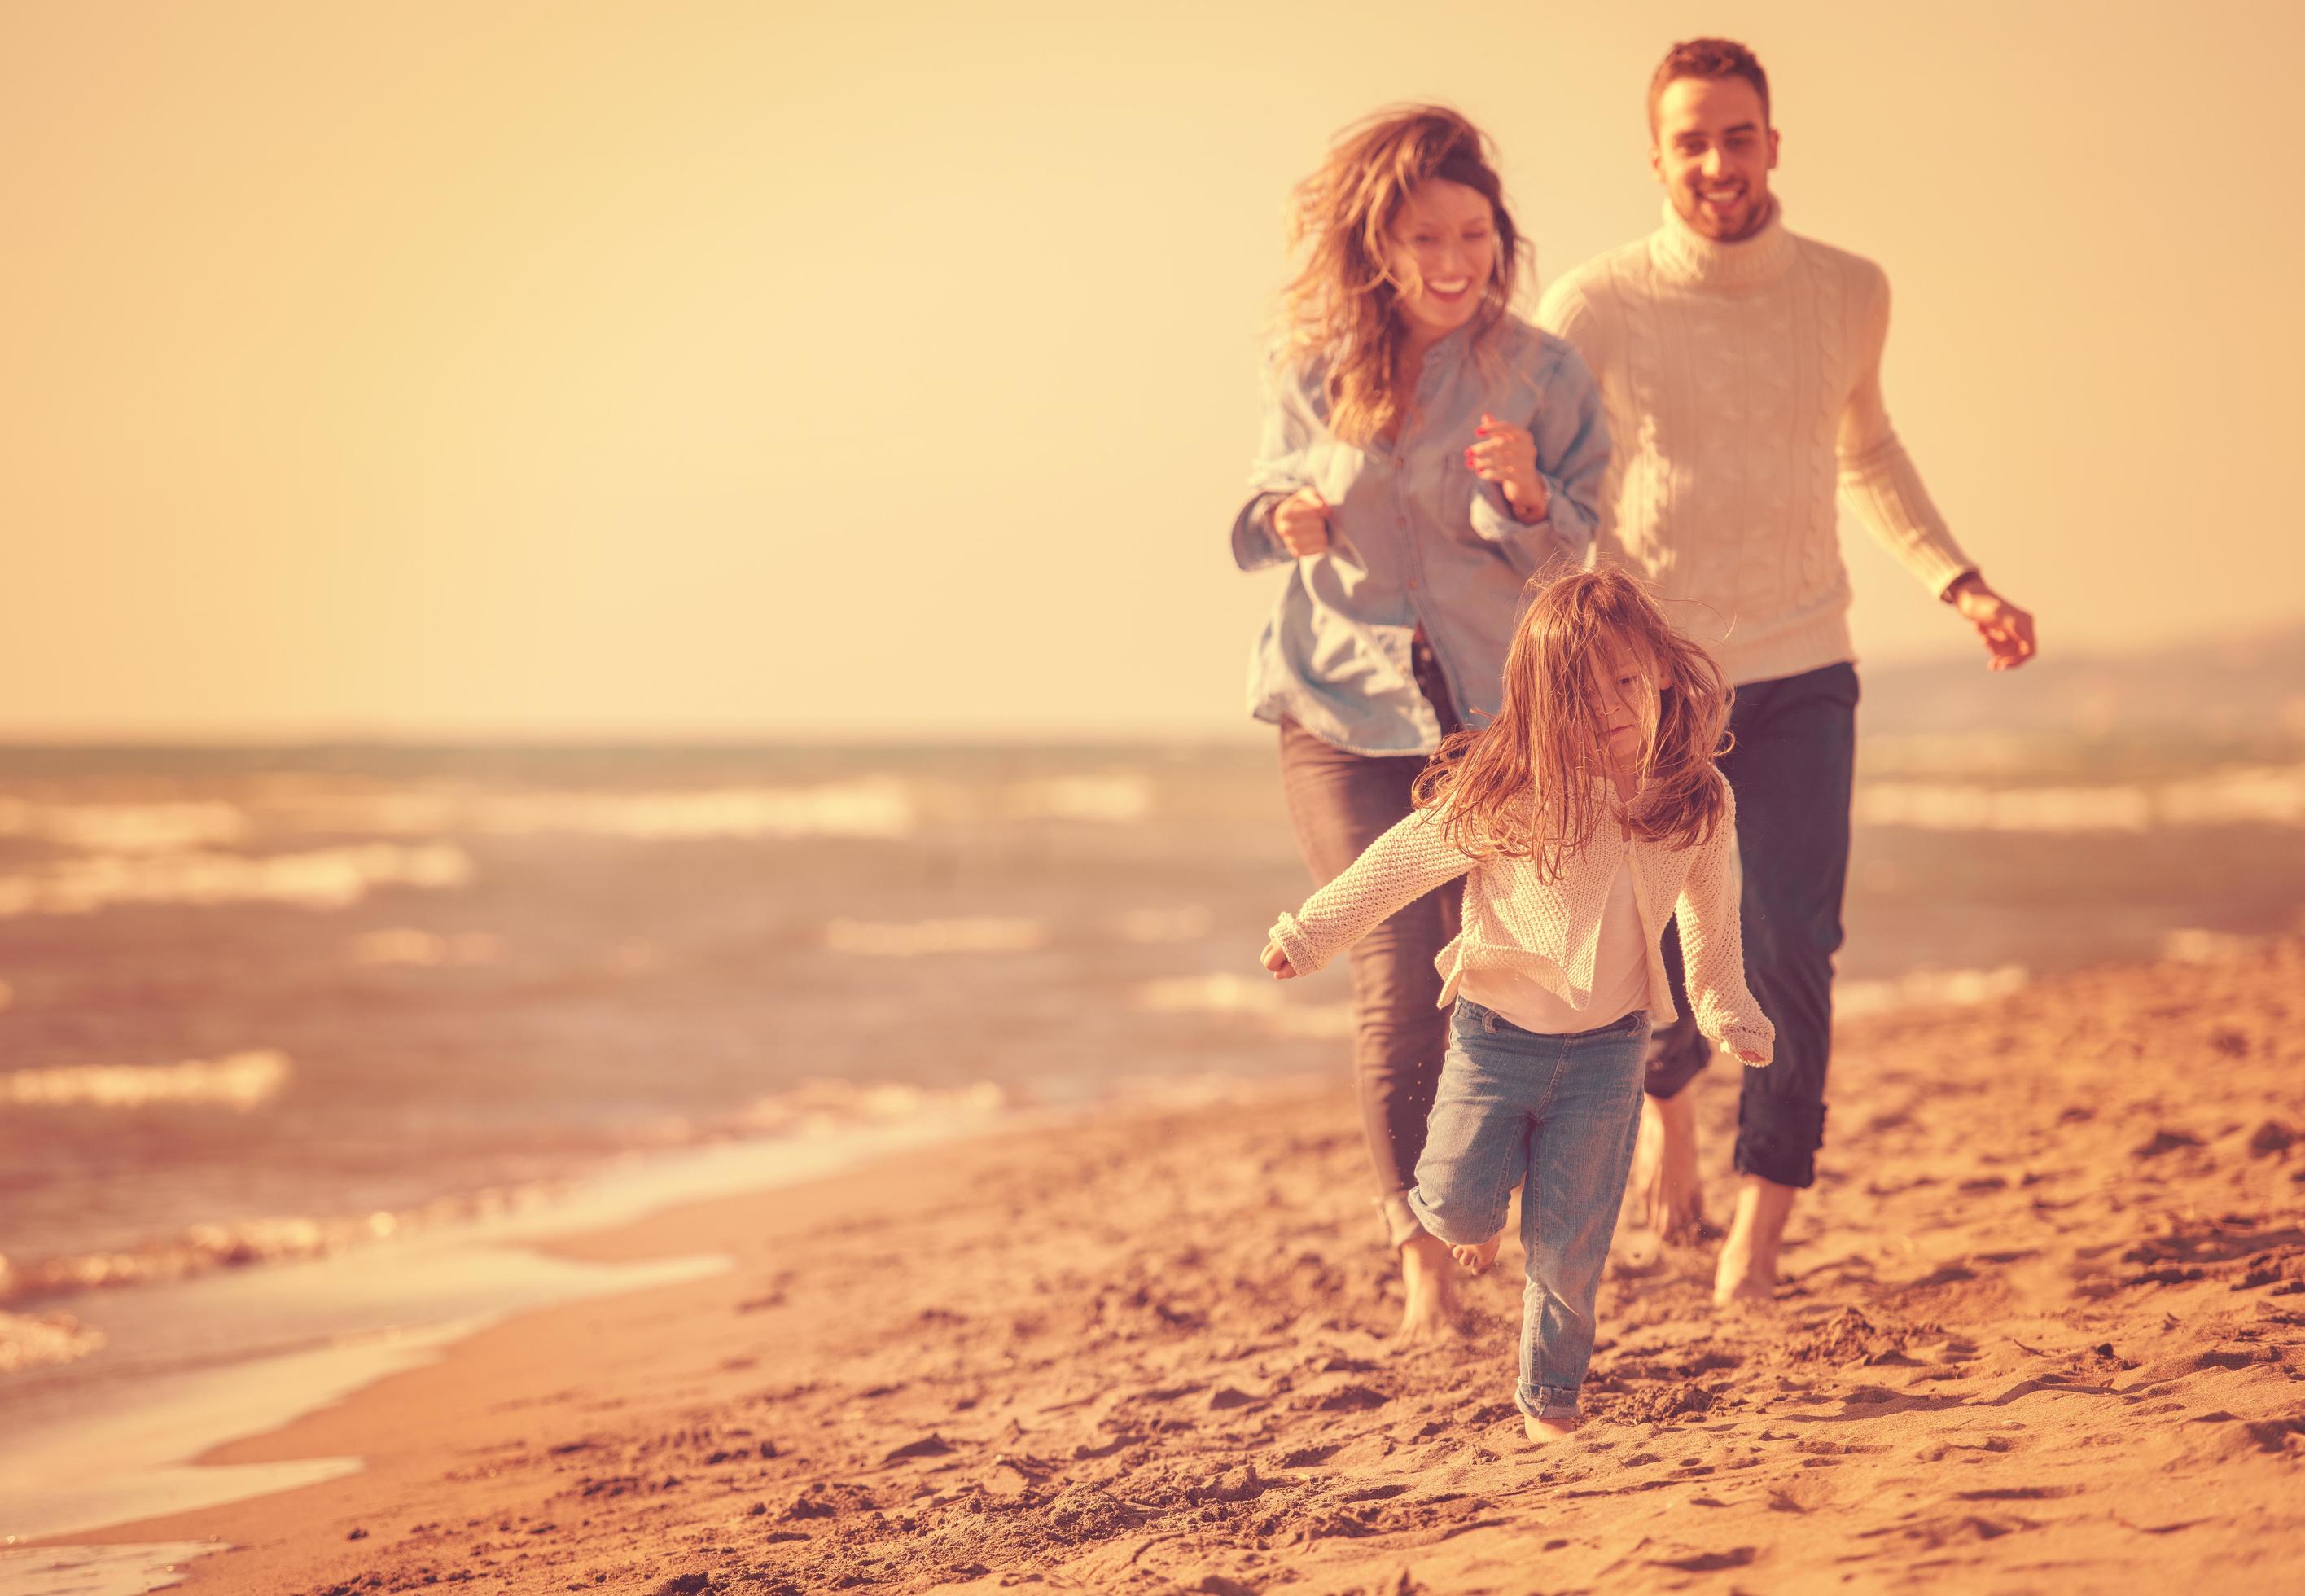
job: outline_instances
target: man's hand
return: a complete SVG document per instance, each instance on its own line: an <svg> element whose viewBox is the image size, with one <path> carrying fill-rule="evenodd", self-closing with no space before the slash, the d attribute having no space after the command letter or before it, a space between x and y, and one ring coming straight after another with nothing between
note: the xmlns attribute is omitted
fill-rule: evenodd
<svg viewBox="0 0 2305 1596"><path fill-rule="evenodd" d="M1277 939L1268 941L1262 955L1262 964L1278 979L1284 980L1296 977L1297 974L1291 966L1288 954Z"/></svg>
<svg viewBox="0 0 2305 1596"><path fill-rule="evenodd" d="M1960 578L1952 588L1952 602L1961 614L1975 627L1988 650L1990 670L2012 670L2033 657L2037 649L2033 616L1999 595L1973 572Z"/></svg>
<svg viewBox="0 0 2305 1596"><path fill-rule="evenodd" d="M1499 485L1518 520L1530 524L1544 518L1549 511L1549 497L1536 467L1535 446L1532 434L1484 413L1476 431L1477 441L1465 450L1465 463L1478 477Z"/></svg>
<svg viewBox="0 0 2305 1596"><path fill-rule="evenodd" d="M1324 552L1331 543L1328 519L1331 508L1316 491L1306 486L1273 506L1272 516L1272 531L1291 556L1299 559Z"/></svg>

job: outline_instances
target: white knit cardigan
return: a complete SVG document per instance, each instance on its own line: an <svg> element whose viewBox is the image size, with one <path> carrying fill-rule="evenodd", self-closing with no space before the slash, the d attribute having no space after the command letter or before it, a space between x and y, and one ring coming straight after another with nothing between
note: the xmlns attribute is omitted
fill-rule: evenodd
<svg viewBox="0 0 2305 1596"><path fill-rule="evenodd" d="M1575 1008L1591 1002L1602 921L1619 861L1617 846L1590 846L1570 857L1561 880L1544 883L1530 859L1498 856L1470 858L1448 839L1439 810L1416 812L1375 840L1355 863L1292 914L1284 912L1271 931L1299 976L1315 972L1398 909L1460 875L1466 875L1461 934L1437 956L1443 1006L1453 1001L1467 971L1493 968L1526 976ZM1647 1006L1658 1027L1678 1018L1659 946L1667 914L1678 923L1689 993L1701 1032L1733 1051L1772 1059L1774 1028L1746 986L1742 958L1734 798L1728 794L1722 822L1705 843L1680 850L1636 836L1630 847L1636 901L1648 957Z"/></svg>

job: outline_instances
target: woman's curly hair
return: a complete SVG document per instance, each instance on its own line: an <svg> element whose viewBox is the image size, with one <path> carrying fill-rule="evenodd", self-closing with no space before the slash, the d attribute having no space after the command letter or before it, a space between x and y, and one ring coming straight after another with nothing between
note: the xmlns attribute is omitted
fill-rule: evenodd
<svg viewBox="0 0 2305 1596"><path fill-rule="evenodd" d="M1399 281L1391 261L1388 241L1408 195L1421 183L1438 178L1479 192L1490 202L1498 243L1494 266L1470 326L1476 359L1493 360L1493 336L1510 309L1525 246L1503 201L1501 186L1486 138L1459 113L1442 106L1415 105L1386 108L1342 131L1323 166L1294 189L1288 215L1290 247L1304 252L1303 266L1281 293L1276 354L1280 360L1317 362L1324 369L1331 431L1357 448L1389 432L1408 410L1397 381L1397 362L1406 330L1396 305L1416 285Z"/></svg>

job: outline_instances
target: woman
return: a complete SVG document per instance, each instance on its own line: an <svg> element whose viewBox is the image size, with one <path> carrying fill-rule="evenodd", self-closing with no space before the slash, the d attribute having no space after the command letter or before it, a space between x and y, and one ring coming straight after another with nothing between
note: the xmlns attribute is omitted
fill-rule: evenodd
<svg viewBox="0 0 2305 1596"><path fill-rule="evenodd" d="M1410 786L1445 734L1494 714L1519 593L1527 578L1551 561L1581 559L1590 546L1609 450L1597 387L1571 348L1510 313L1524 250L1482 133L1455 111L1425 105L1383 111L1340 134L1326 163L1294 192L1289 240L1304 263L1283 294L1269 407L1250 499L1232 526L1232 551L1243 570L1289 564L1289 576L1252 656L1251 713L1278 726L1283 786L1294 831L1316 885L1325 884L1412 808ZM1448 1038L1434 958L1455 934L1457 905L1445 887L1405 908L1360 942L1351 959L1356 1014L1355 1066L1380 1213L1404 1273L1403 1340L1420 1341L1446 1328L1454 1314L1450 1254L1417 1223L1407 1201Z"/></svg>

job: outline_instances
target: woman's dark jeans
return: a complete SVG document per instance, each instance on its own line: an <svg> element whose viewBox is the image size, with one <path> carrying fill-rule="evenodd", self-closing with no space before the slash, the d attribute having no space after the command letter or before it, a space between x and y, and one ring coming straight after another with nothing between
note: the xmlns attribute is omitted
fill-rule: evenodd
<svg viewBox="0 0 2305 1596"><path fill-rule="evenodd" d="M1783 1185L1805 1189L1815 1182L1815 1156L1822 1145L1831 1037L1832 960L1842 943L1841 909L1849 855L1858 677L1844 662L1804 674L1738 687L1730 723L1735 747L1721 764L1737 798L1742 880L1741 926L1748 986L1775 1027L1774 1060L1767 1069L1743 1069L1735 1167ZM1663 945L1680 1020L1652 1038L1646 1090L1657 1098L1673 1097L1709 1061L1712 1049L1690 1020L1677 934L1668 926Z"/></svg>
<svg viewBox="0 0 2305 1596"><path fill-rule="evenodd" d="M1462 885L1453 881L1402 909L1366 935L1349 954L1355 1010L1354 1063L1366 1138L1389 1239L1394 1246L1423 1233L1407 1203L1449 1038L1448 1013L1438 1006L1442 983L1433 960L1458 932ZM1334 747L1291 721L1282 721L1280 735L1280 769L1287 806L1298 844L1316 886L1324 885L1346 869L1372 841L1411 812L1410 787L1428 761L1423 755L1383 757L1354 754Z"/></svg>

